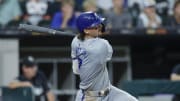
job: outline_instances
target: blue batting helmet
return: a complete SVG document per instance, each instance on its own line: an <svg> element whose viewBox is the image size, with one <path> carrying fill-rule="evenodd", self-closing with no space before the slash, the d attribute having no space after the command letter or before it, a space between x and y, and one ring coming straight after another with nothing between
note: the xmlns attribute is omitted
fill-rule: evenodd
<svg viewBox="0 0 180 101"><path fill-rule="evenodd" d="M85 29L89 28L94 27L101 24L104 26L105 25L101 23L104 23L102 22L106 19L104 18L103 18L97 15L96 13L92 12L85 12L81 14L80 15L77 19L76 21L77 27L79 31L79 32L83 33L84 29ZM104 28L103 29L102 31L104 32L105 28Z"/></svg>

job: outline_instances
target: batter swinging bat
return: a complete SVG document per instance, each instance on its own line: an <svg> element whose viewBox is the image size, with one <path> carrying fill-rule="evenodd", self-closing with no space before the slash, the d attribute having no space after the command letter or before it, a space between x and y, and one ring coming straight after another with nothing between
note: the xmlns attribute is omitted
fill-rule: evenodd
<svg viewBox="0 0 180 101"><path fill-rule="evenodd" d="M63 31L65 32L61 31L60 31L49 28L42 27L33 25L24 24L20 24L19 27L19 29L21 29L33 32L46 33L50 34L51 35L60 35L71 36L75 36L75 34L71 32Z"/></svg>

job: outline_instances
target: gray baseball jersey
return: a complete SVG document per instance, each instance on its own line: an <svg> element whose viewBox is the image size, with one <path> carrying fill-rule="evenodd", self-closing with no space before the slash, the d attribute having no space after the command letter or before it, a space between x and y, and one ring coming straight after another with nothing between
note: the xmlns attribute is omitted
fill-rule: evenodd
<svg viewBox="0 0 180 101"><path fill-rule="evenodd" d="M96 37L98 38L87 39L83 41L80 40L76 37L75 37L72 42L71 47L71 56L73 60L73 72L80 75L81 82L80 83L80 89L92 91L96 91L101 90L107 88L110 84L110 82L107 69L106 66L106 62L110 60L113 52L112 47L107 40L100 38ZM96 97L98 98L93 97L87 98L87 96L84 97L86 97L85 100L82 99L83 95L80 91L77 95L76 101L90 101L92 100L86 100L89 99L94 99L93 101L120 101L118 100L112 100L121 96L123 96L121 99L126 99L121 101L138 101L136 100L126 100L128 99L130 95L125 93L121 93L123 92L117 89L112 86L111 88L112 88L108 96L105 97L107 98L102 98L105 100L99 100L100 98ZM112 97L111 94L112 94L118 97ZM108 99L111 98L111 100ZM126 96L123 95L128 95Z"/></svg>
<svg viewBox="0 0 180 101"><path fill-rule="evenodd" d="M112 53L113 53L112 48L108 42L108 41L101 38L95 38L89 39L82 41L75 37L72 42L72 54L71 52L72 57L74 60L78 60L78 66L75 68L78 68L76 72L80 75L81 82L80 83L80 87L81 89L96 90L100 90L106 88L110 83L110 82L106 66L106 62L111 59Z"/></svg>

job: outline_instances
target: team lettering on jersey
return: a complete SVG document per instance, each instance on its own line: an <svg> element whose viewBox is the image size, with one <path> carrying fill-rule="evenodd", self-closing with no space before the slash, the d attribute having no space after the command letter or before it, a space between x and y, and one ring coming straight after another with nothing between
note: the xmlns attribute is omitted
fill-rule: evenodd
<svg viewBox="0 0 180 101"><path fill-rule="evenodd" d="M79 70L81 66L83 61L87 56L87 54L86 49L83 48L79 46L79 47L76 48L76 59L78 59L78 64Z"/></svg>

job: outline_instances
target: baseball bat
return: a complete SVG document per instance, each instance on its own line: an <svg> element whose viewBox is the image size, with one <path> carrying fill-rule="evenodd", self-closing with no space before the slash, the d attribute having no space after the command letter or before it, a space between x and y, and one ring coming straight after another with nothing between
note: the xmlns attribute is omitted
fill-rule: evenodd
<svg viewBox="0 0 180 101"><path fill-rule="evenodd" d="M52 35L61 35L70 36L74 36L76 35L72 32L67 31L69 32L66 31L60 31L49 28L42 27L33 25L24 24L20 24L19 27L19 29L21 29L33 32L46 33Z"/></svg>

